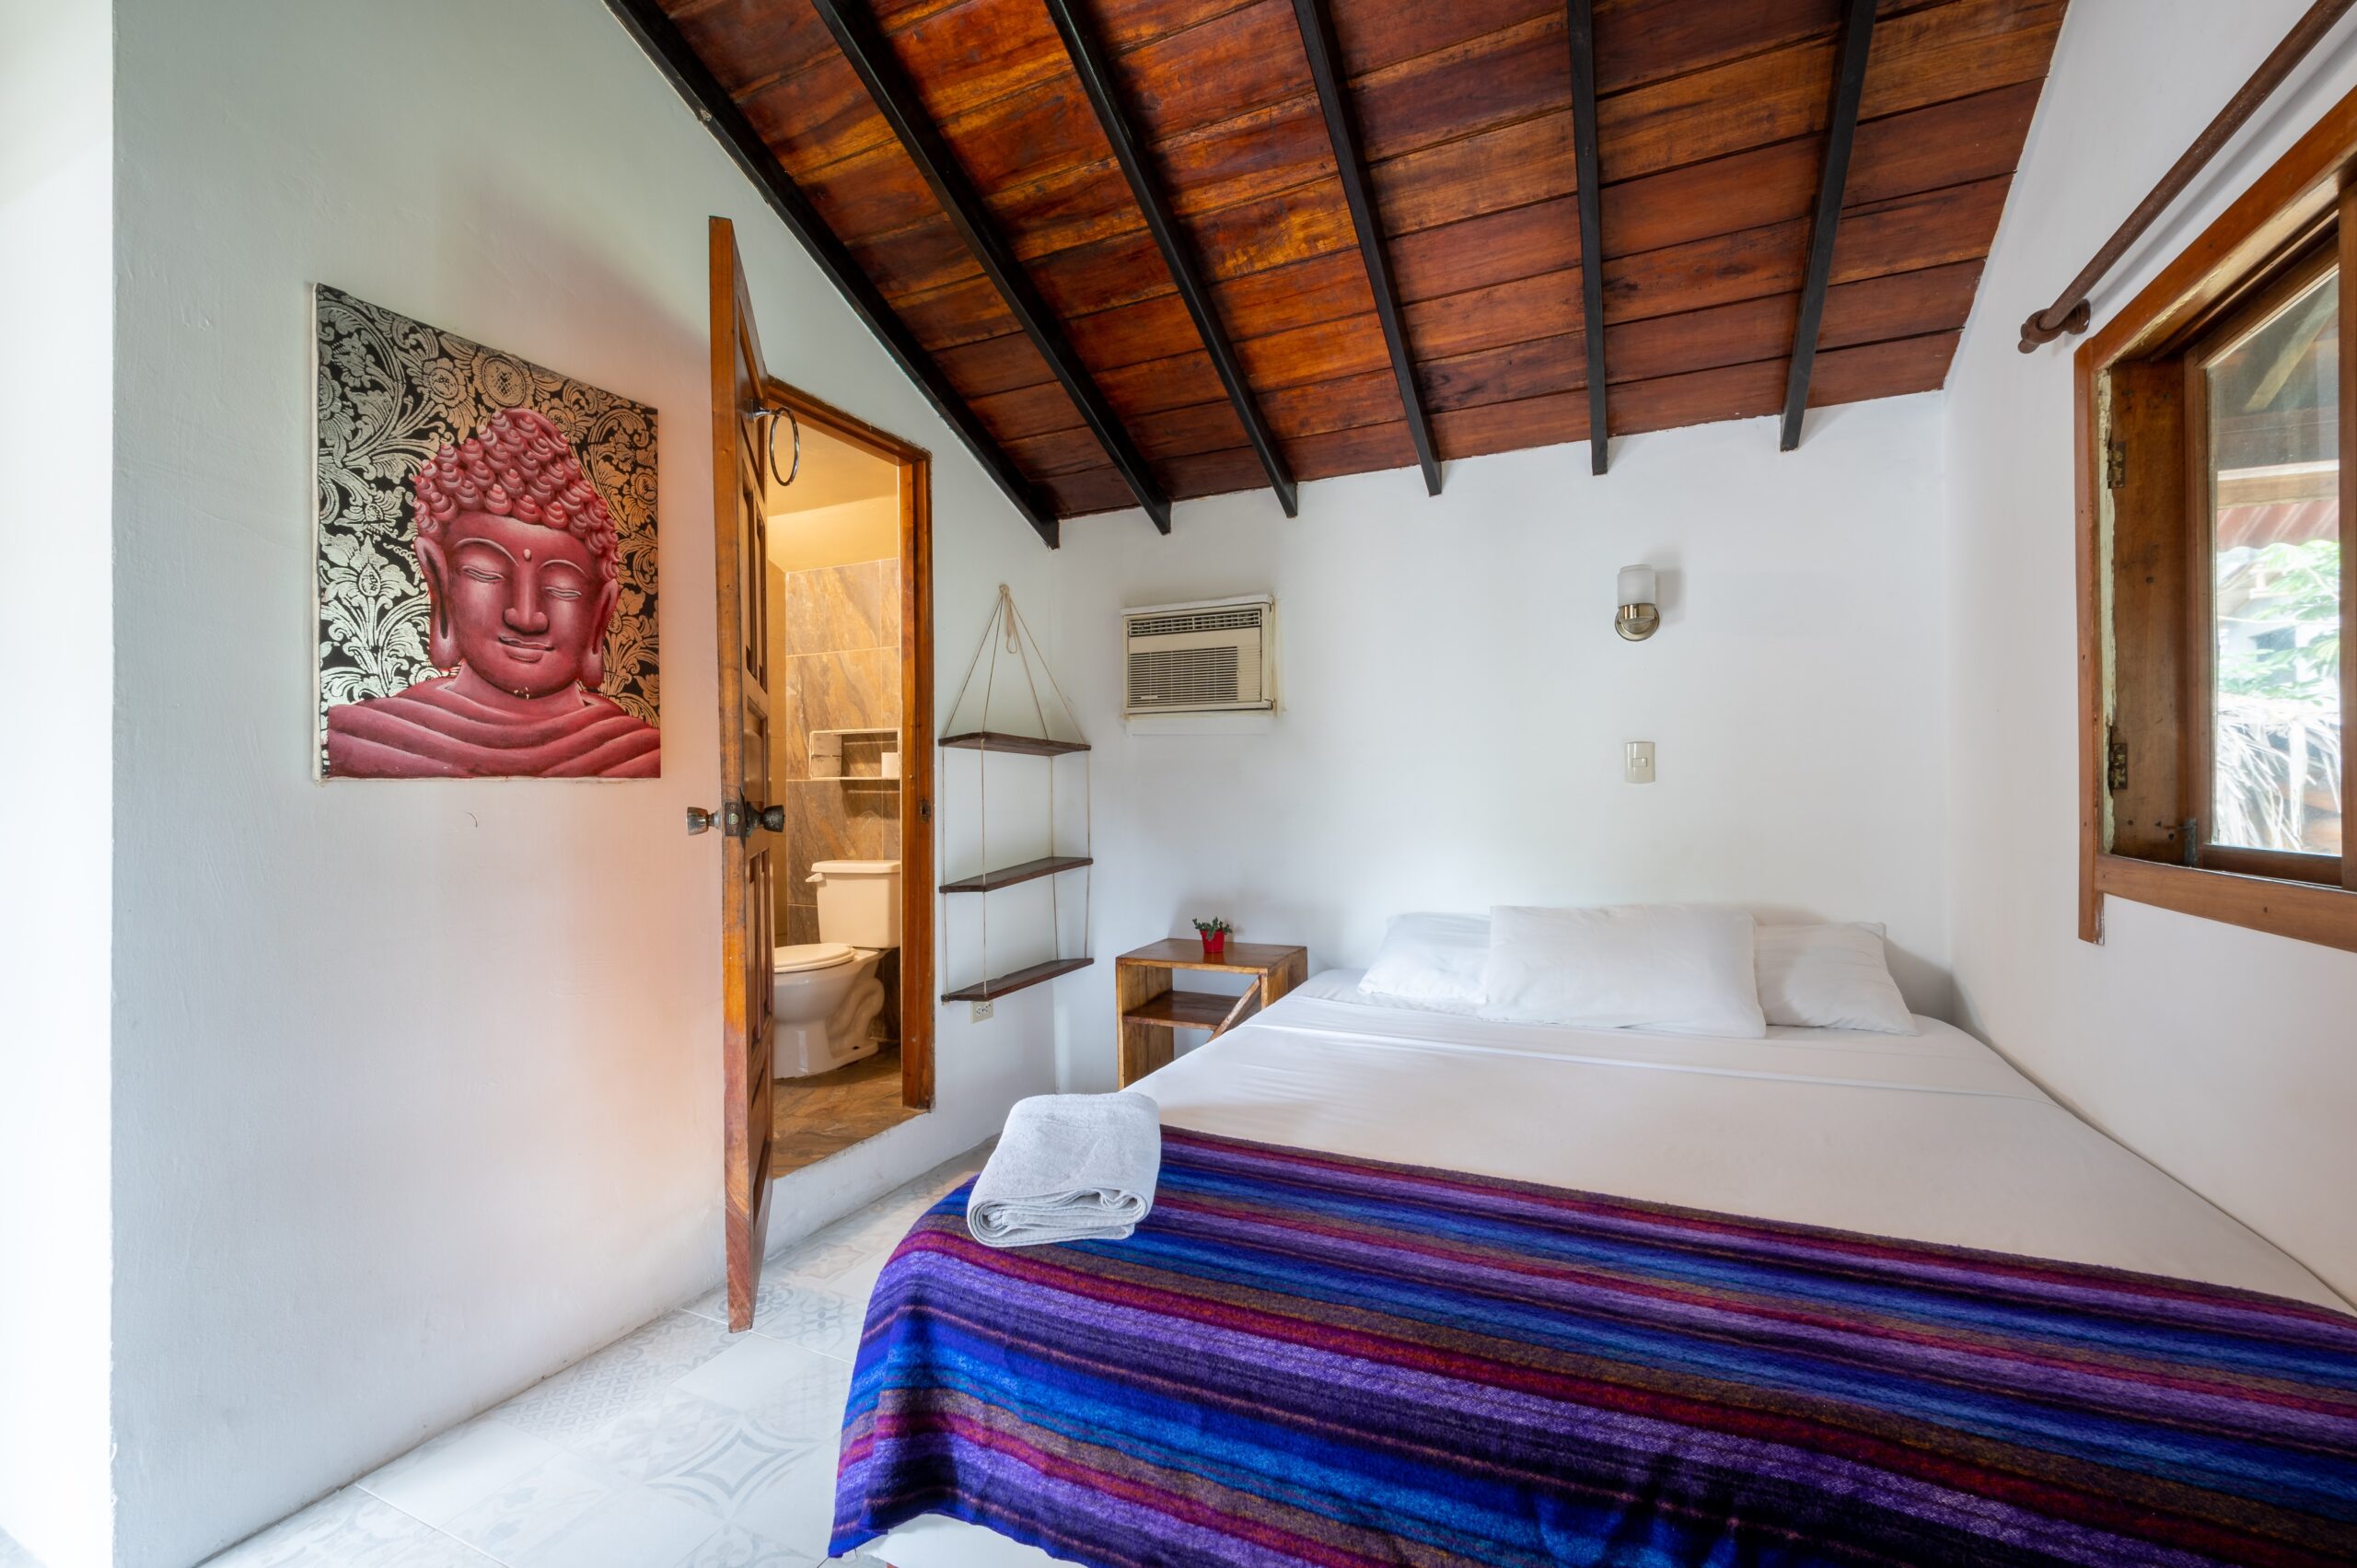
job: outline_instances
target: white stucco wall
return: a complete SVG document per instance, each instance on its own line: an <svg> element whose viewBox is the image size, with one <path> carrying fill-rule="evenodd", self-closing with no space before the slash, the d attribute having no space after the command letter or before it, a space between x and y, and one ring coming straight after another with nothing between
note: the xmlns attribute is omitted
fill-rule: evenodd
<svg viewBox="0 0 2357 1568"><path fill-rule="evenodd" d="M107 1290L110 1269L108 1016L111 614L109 447L112 71L110 8L99 0L0 0L0 465L9 494L0 505L0 562L12 590L0 623L0 665L15 672L0 759L0 1529L52 1563L104 1561L110 1539Z"/></svg>
<svg viewBox="0 0 2357 1568"><path fill-rule="evenodd" d="M2104 948L2072 940L2074 761L2068 351L2015 355L2014 323L2072 272L2300 10L2300 0L2077 0L1949 394L1820 412L1796 455L1761 421L1625 439L1601 481L1573 447L1455 464L1438 501L1403 472L1311 484L1295 522L1260 495L1184 505L1168 540L1132 515L1076 521L1049 556L600 6L566 0L122 0L110 99L104 6L3 5L13 41L0 84L0 279L11 347L43 372L0 387L0 457L17 487L0 542L37 593L0 621L0 656L46 676L17 700L45 768L0 770L0 1267L37 1268L42 1287L0 1294L0 1524L57 1564L109 1558L130 1565L178 1568L712 1283L719 1273L716 851L679 823L714 793L703 219L736 216L772 369L937 453L937 640L942 717L1002 580L1011 585L1096 742L1094 945L1106 957L1213 912L1329 964L1364 961L1390 912L1516 900L1694 899L1888 923L1916 1006L1955 1012L2092 1118L2347 1289L2356 1283L2357 958L2114 902ZM323 281L653 404L661 414L666 778L610 785L315 784L309 780L309 285ZM796 1234L987 1134L1018 1094L1110 1080L1111 968L1106 962L973 1023L940 1014L940 1110L782 1183L776 1237ZM1118 717L1121 606L1262 589L1281 600L1286 710L1260 734L1132 736ZM2348 29L2097 304L2100 317L2357 77ZM1666 627L1635 647L1609 632L1613 570L1641 558L1666 569ZM996 968L1038 923L1021 898L994 902ZM1010 767L990 784L1009 835L1034 807ZM1659 783L1622 784L1620 744L1656 741ZM960 910L944 982L970 979L977 935ZM962 817L944 865L970 869Z"/></svg>
<svg viewBox="0 0 2357 1568"><path fill-rule="evenodd" d="M1930 395L1813 412L1801 449L1780 454L1774 421L1751 420L1621 439L1599 479L1583 444L1451 463L1437 499L1407 470L1305 485L1299 518L1287 522L1265 494L1190 504L1164 540L1137 514L1068 527L1059 560L1061 677L1095 743L1097 946L1109 954L1188 928L1190 917L1226 914L1247 940L1307 944L1314 969L1369 960L1390 914L1413 909L1481 910L1495 902L1716 901L1783 916L1887 922L1898 974L1920 1011L1948 1011L1945 752L1938 397ZM1263 590L1278 598L1283 709L1260 734L1136 734L1121 724L1120 609ZM1103 966L1059 985L1070 1086L1110 1084L1115 1006ZM1643 560L1662 569L1666 621L1651 641L1625 644L1612 629L1618 567ZM1622 782L1623 741L1655 742L1657 783Z"/></svg>
<svg viewBox="0 0 2357 1568"><path fill-rule="evenodd" d="M2025 357L2015 348L2020 320L2052 298L2306 7L2303 0L2074 0L1948 392L1951 673L1955 968L1966 1021L2090 1119L2293 1254L2344 1294L2357 1294L2357 956L2110 899L2103 947L2075 941L2077 784L2071 339ZM2357 33L2346 21L2094 299L2097 326L2357 81Z"/></svg>
<svg viewBox="0 0 2357 1568"><path fill-rule="evenodd" d="M1042 583L1051 559L604 8L583 1L122 0L117 127L116 852L113 873L115 1385L121 1563L180 1568L716 1282L720 1269L717 841L684 836L682 808L715 800L705 217L735 217L771 369L936 452L938 638L945 651L971 646L999 581ZM638 784L312 782L310 777L310 285L321 281L653 405L659 412L665 778ZM939 1043L939 1111L782 1187L776 1237L805 1229L986 1135L1012 1098L1051 1080L1048 1000L1034 993L978 1029L946 1013ZM87 1310L87 1272L56 1277L53 1299Z"/></svg>

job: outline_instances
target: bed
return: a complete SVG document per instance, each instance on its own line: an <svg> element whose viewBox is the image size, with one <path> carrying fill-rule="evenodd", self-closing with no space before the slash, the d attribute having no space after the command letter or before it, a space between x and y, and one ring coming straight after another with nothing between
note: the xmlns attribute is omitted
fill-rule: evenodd
<svg viewBox="0 0 2357 1568"><path fill-rule="evenodd" d="M1229 1034L1183 1056L1136 1086L1157 1100L1166 1130L1245 1144L1414 1167L1698 1211L2196 1282L2346 1313L2351 1307L2292 1258L2059 1106L1988 1048L1943 1022L1919 1017L1914 1036L1771 1028L1766 1040L1729 1040L1512 1024L1366 1001L1351 971L1328 971ZM899 1568L1033 1568L1054 1559L976 1525L932 1515L901 1524L867 1549Z"/></svg>

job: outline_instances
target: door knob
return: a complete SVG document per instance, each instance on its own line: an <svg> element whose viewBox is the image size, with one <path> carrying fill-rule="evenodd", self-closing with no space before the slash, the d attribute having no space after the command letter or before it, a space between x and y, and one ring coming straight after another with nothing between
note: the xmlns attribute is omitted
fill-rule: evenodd
<svg viewBox="0 0 2357 1568"><path fill-rule="evenodd" d="M782 804L766 807L756 811L748 801L720 811L692 807L686 808L687 831L691 835L700 834L718 827L731 836L745 836L751 830L745 825L749 820L755 826L772 832L783 832L785 828L785 808Z"/></svg>

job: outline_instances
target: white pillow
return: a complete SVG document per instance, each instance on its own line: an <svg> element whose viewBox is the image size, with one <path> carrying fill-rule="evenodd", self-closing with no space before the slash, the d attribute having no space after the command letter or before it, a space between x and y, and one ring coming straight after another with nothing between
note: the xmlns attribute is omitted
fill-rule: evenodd
<svg viewBox="0 0 2357 1568"><path fill-rule="evenodd" d="M1905 1000L1887 970L1882 926L1864 923L1759 926L1754 935L1759 995L1767 1022L1771 1025L1841 1028L1900 1034L1918 1033Z"/></svg>
<svg viewBox="0 0 2357 1568"><path fill-rule="evenodd" d="M1492 909L1480 1016L1503 1021L1631 1028L1739 1038L1762 1038L1766 1032L1755 972L1752 917L1741 912L1671 906L1623 906L1574 910L1502 906Z"/></svg>
<svg viewBox="0 0 2357 1568"><path fill-rule="evenodd" d="M1469 1015L1480 1005L1482 974L1488 953L1490 922L1482 916L1419 912L1394 916L1375 960L1359 981L1358 990L1372 999Z"/></svg>

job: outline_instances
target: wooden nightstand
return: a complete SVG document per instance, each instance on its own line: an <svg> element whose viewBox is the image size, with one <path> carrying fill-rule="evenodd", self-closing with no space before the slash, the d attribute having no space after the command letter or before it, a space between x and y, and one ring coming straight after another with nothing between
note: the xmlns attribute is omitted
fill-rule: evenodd
<svg viewBox="0 0 2357 1568"><path fill-rule="evenodd" d="M1205 1029L1213 1037L1290 992L1306 979L1306 947L1229 942L1221 958L1205 959L1199 938L1169 938L1122 955L1115 962L1120 1026L1117 1082L1123 1087L1168 1063L1175 1055L1175 1030L1181 1028ZM1175 974L1183 970L1252 976L1254 982L1239 997L1174 988Z"/></svg>

